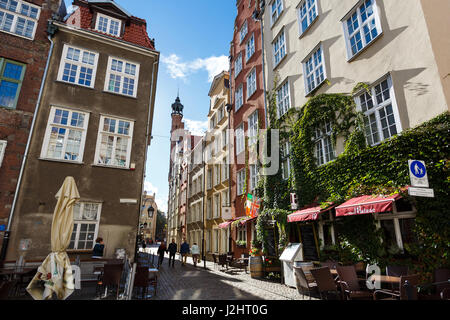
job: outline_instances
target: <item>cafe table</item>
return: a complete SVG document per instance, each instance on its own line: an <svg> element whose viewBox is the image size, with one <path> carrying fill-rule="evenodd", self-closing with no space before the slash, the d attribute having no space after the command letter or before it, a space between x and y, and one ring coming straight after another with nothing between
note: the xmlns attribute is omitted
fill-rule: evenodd
<svg viewBox="0 0 450 320"><path fill-rule="evenodd" d="M370 282L378 282L392 284L396 284L400 283L401 277L382 275L373 275L368 278L369 283Z"/></svg>

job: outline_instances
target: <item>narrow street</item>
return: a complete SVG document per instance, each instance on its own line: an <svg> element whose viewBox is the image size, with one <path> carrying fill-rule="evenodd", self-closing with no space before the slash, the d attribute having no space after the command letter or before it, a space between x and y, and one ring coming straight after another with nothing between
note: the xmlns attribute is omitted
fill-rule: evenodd
<svg viewBox="0 0 450 320"><path fill-rule="evenodd" d="M178 254L177 254L174 268L168 266L168 256L166 253L163 264L160 268L158 281L157 296L149 300L180 300L184 299L191 300L257 300L261 299L268 300L296 300L304 298L297 291L297 289L286 286L279 283L254 279L250 277L250 272L234 268L225 269L221 272L221 267L215 265L211 262L206 263L207 268L205 271L203 262L195 268L193 265L192 258L188 258L186 266L182 266ZM156 254L157 248L153 247L149 251L155 254L155 264L157 260ZM150 289L148 293L153 293Z"/></svg>

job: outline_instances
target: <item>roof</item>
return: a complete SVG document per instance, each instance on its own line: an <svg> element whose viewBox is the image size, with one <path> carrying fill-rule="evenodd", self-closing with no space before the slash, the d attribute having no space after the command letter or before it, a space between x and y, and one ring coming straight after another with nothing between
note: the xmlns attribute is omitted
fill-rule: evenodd
<svg viewBox="0 0 450 320"><path fill-rule="evenodd" d="M65 23L70 26L74 26L93 32L100 34L108 38L120 40L146 48L151 50L155 50L154 40L150 39L147 32L147 27L146 20L133 16L114 1L108 0L74 0L72 4L78 8L66 19ZM111 16L117 19L120 19L125 27L123 33L119 36L115 36L101 32L95 29L95 13L97 12Z"/></svg>

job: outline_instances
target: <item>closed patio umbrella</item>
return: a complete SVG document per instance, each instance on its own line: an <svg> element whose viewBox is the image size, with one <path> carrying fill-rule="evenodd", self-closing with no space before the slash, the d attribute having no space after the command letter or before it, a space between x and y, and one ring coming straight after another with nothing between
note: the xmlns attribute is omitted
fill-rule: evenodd
<svg viewBox="0 0 450 320"><path fill-rule="evenodd" d="M74 224L73 217L73 207L75 203L80 197L75 181L73 177L66 177L62 186L56 195L57 201L53 216L51 232L51 248L52 252L48 255L39 268L37 273L29 284L26 290L35 300L46 300L51 299L54 292L59 300L64 300L72 294L74 290L74 284L71 265L66 250L69 246Z"/></svg>

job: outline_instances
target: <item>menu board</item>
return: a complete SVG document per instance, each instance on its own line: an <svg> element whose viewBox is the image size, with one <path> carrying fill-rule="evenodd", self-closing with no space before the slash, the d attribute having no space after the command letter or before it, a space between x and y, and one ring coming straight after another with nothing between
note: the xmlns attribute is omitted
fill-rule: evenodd
<svg viewBox="0 0 450 320"><path fill-rule="evenodd" d="M267 253L268 256L271 257L276 257L277 255L276 244L276 240L275 229L271 228L270 229L266 229L267 235L267 243L266 241L267 246L268 247L264 248Z"/></svg>
<svg viewBox="0 0 450 320"><path fill-rule="evenodd" d="M301 239L303 246L303 255L304 261L311 261L318 260L318 257L316 244L314 232L313 227L312 225L301 225L300 228L301 235Z"/></svg>

